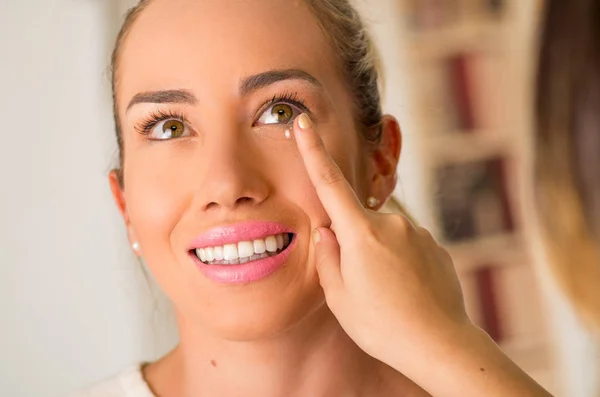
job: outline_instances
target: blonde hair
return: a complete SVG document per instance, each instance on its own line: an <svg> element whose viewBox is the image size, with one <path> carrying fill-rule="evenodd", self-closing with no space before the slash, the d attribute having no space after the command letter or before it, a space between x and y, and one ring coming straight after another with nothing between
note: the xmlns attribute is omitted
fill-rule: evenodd
<svg viewBox="0 0 600 397"><path fill-rule="evenodd" d="M304 0L317 19L321 28L329 39L339 59L341 69L355 102L355 122L366 144L377 145L381 139L381 124L382 116L380 88L380 60L375 46L358 12L348 0ZM119 32L113 52L111 64L112 69L113 109L119 153L119 164L117 168L122 183L121 166L123 162L123 149L120 123L116 106L117 102L117 88L119 60L122 47L135 22L146 7L150 4L152 0L140 0L126 15L124 22Z"/></svg>
<svg viewBox="0 0 600 397"><path fill-rule="evenodd" d="M555 278L584 322L600 337L600 181L600 97L600 4L595 0L577 0L572 2L550 1L547 6L539 66L536 114L537 120L536 140L535 179L536 198L540 225L549 257L549 267Z"/></svg>

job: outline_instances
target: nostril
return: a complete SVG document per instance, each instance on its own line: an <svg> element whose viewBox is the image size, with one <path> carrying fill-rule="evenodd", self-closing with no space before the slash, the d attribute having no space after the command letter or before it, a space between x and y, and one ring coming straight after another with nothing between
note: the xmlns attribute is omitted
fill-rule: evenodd
<svg viewBox="0 0 600 397"><path fill-rule="evenodd" d="M248 204L254 201L253 200L253 199L249 197L241 197L236 200L236 204L240 205L241 204Z"/></svg>
<svg viewBox="0 0 600 397"><path fill-rule="evenodd" d="M232 205L233 206L242 206L251 204L255 201L252 197L248 197L244 196L237 199ZM210 203L206 204L206 208L207 210L214 209L225 206L225 207L229 207L228 206L226 202L211 201Z"/></svg>
<svg viewBox="0 0 600 397"><path fill-rule="evenodd" d="M211 202L206 205L206 209L210 209L214 207L218 207L218 204L215 202Z"/></svg>

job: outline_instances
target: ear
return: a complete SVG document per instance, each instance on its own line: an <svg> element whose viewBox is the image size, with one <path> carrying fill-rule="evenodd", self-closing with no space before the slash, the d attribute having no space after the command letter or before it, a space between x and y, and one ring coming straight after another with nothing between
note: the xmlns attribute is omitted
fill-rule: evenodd
<svg viewBox="0 0 600 397"><path fill-rule="evenodd" d="M398 121L393 116L385 115L382 119L382 130L381 141L376 147L371 149L369 153L370 166L369 169L370 175L369 196L375 197L380 203L377 207L372 209L377 210L384 204L393 192L396 186L397 180L397 168L400 156L402 144L401 130Z"/></svg>
<svg viewBox="0 0 600 397"><path fill-rule="evenodd" d="M125 192L119 175L120 171L115 169L109 173L108 179L113 198L124 220L127 231L129 241L131 246L134 243L138 243L138 249L134 250L137 256L140 254L139 249L139 244L137 236L132 226L128 211Z"/></svg>

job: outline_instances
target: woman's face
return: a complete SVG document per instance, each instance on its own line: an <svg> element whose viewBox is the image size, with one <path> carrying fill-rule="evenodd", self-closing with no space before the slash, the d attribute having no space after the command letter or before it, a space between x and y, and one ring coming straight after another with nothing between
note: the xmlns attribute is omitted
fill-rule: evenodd
<svg viewBox="0 0 600 397"><path fill-rule="evenodd" d="M228 339L247 340L271 336L292 326L323 305L324 301L314 263L310 235L313 228L331 223L308 177L294 142L284 138L285 123L302 112L307 112L314 121L328 149L362 200L368 193L369 177L364 164L361 144L353 122L352 101L328 42L308 8L299 0L221 0L215 1L155 0L143 12L131 30L122 49L116 89L118 116L122 124L124 189L118 188L115 176L110 177L114 193L124 215L131 240L139 242L141 254L160 285L170 297L186 324L195 324ZM255 277L250 281L218 280L199 270L201 266L193 256L194 240L211 230L248 221L275 222L293 233L293 241L283 265L265 277Z"/></svg>

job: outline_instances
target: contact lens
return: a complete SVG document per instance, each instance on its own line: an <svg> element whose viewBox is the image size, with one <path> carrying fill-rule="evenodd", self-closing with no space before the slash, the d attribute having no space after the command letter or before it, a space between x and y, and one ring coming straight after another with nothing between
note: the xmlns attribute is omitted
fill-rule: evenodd
<svg viewBox="0 0 600 397"><path fill-rule="evenodd" d="M284 130L284 135L287 140L292 140L294 136L293 133L293 131L295 119L294 117L293 119L289 121Z"/></svg>

